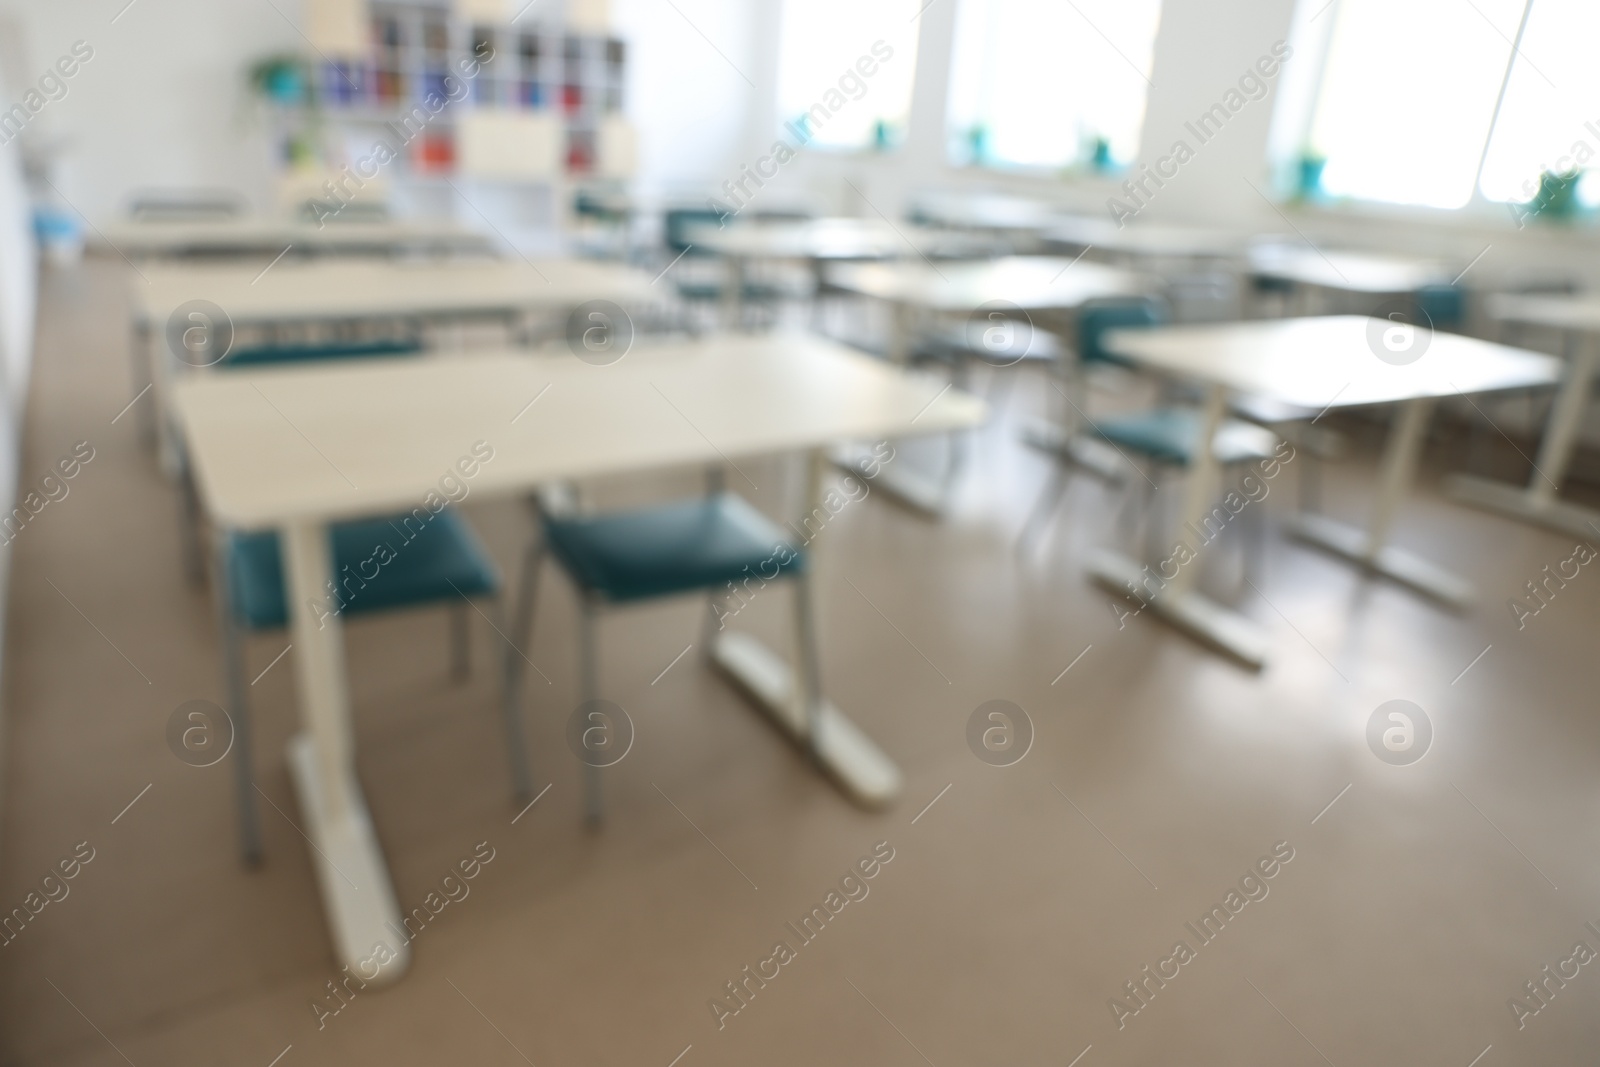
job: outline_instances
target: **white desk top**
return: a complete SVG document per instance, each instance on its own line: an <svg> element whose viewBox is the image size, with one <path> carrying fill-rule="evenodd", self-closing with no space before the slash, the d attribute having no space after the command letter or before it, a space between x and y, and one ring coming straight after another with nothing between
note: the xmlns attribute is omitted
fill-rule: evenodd
<svg viewBox="0 0 1600 1067"><path fill-rule="evenodd" d="M1413 363L1397 366L1380 360L1369 343L1369 329L1389 326L1386 322L1362 316L1339 316L1112 331L1105 341L1110 351L1168 374L1222 385L1236 391L1265 395L1292 405L1319 411L1329 406L1349 406L1554 384L1561 375L1561 361L1549 356L1443 332L1434 332L1425 353Z"/></svg>
<svg viewBox="0 0 1600 1067"><path fill-rule="evenodd" d="M1104 217L1080 217L1066 220L1042 233L1041 238L1048 244L1095 248L1115 253L1151 257L1195 258L1210 257L1223 258L1242 254L1250 243L1247 236L1233 231L1160 224L1135 223L1121 227Z"/></svg>
<svg viewBox="0 0 1600 1067"><path fill-rule="evenodd" d="M1489 297L1485 304L1487 314L1494 319L1566 329L1591 331L1600 330L1600 295L1526 295L1496 294Z"/></svg>
<svg viewBox="0 0 1600 1067"><path fill-rule="evenodd" d="M980 253L992 246L970 235L906 224L892 225L880 219L826 218L799 222L735 222L725 227L706 225L690 228L687 236L696 245L722 254L748 257L829 260L859 260L932 255L956 255Z"/></svg>
<svg viewBox="0 0 1600 1067"><path fill-rule="evenodd" d="M919 261L839 265L828 269L827 280L835 286L876 298L952 312L969 311L991 301L1006 301L1021 308L1033 310L1069 309L1098 298L1145 295L1153 291L1153 281L1133 272L1065 258L1016 256L981 262L927 264Z"/></svg>
<svg viewBox="0 0 1600 1067"><path fill-rule="evenodd" d="M926 194L913 198L914 209L922 216L943 225L976 229L1026 231L1042 229L1058 219L1061 213L1055 206L1043 202L1005 194L946 192Z"/></svg>
<svg viewBox="0 0 1600 1067"><path fill-rule="evenodd" d="M479 354L424 360L391 360L191 376L175 385L175 405L203 497L218 521L241 528L271 527L292 519L334 520L417 507L447 472L482 439L496 454L468 483L472 494L515 494L552 481L818 447L843 439L892 437L974 426L986 416L983 402L931 378L905 372L815 337L729 337L636 349L615 364L599 368L567 355Z"/></svg>
<svg viewBox="0 0 1600 1067"><path fill-rule="evenodd" d="M1255 245L1249 253L1251 271L1258 276L1280 278L1303 284L1346 291L1379 294L1400 294L1414 292L1425 285L1449 283L1452 275L1440 262L1423 259L1314 248L1273 242Z"/></svg>
<svg viewBox="0 0 1600 1067"><path fill-rule="evenodd" d="M196 254L276 255L289 246L296 251L372 253L421 248L444 250L486 252L495 246L487 236L451 222L347 220L334 219L319 228L314 222L290 219L157 220L121 222L104 227L103 233L107 243L128 256Z"/></svg>
<svg viewBox="0 0 1600 1067"><path fill-rule="evenodd" d="M440 262L339 259L279 262L263 273L261 265L156 265L143 268L143 278L133 275L129 281L136 316L146 322L163 323L178 306L200 298L221 307L235 324L358 318L390 315L514 311L519 309L573 306L595 298L622 304L655 301L665 296L647 273L619 265L574 259Z"/></svg>

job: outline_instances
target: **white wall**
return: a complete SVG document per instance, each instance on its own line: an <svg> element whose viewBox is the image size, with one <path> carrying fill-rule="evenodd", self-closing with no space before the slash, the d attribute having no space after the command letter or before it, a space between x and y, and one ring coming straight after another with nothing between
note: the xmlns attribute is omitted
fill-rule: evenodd
<svg viewBox="0 0 1600 1067"><path fill-rule="evenodd" d="M761 100L771 97L770 56L758 51L757 27L770 0L611 0L613 30L629 44L627 82L624 94L625 112L639 133L639 172L636 191L647 203L670 199L700 199L738 168L738 158Z"/></svg>
<svg viewBox="0 0 1600 1067"><path fill-rule="evenodd" d="M24 81L32 82L79 39L92 45L95 57L70 82L67 97L47 105L30 126L30 141L60 145L59 186L69 201L97 225L121 215L131 191L150 186L219 186L240 190L261 210L273 206L273 147L245 87L245 71L253 60L278 52L304 52L305 41L276 9L299 21L300 0L138 0L118 17L127 0L0 0L0 18L10 14L23 28ZM736 169L741 141L751 129L750 111L760 96L734 69L735 65L760 86L768 75L756 52L755 26L768 0L612 0L612 25L630 46L624 107L640 133L640 190L648 200L674 195L698 196Z"/></svg>
<svg viewBox="0 0 1600 1067"><path fill-rule="evenodd" d="M19 147L15 143L0 147L0 514L8 514L15 503L25 395L33 353L36 289L36 257L30 229L30 211L24 186ZM0 647L3 642L12 548L0 544ZM7 734L4 709L0 707L0 767L6 766L5 753ZM4 55L0 57L0 86L8 82Z"/></svg>
<svg viewBox="0 0 1600 1067"><path fill-rule="evenodd" d="M297 18L296 1L138 0L124 12L125 0L75 0L69 4L39 0L0 0L0 10L25 27L23 82L33 82L77 41L86 41L95 54L69 82L67 96L46 105L29 126L30 151L42 143L59 144L59 190L96 225L121 215L130 191L153 186L219 186L237 189L264 206L270 195L270 147L259 122L252 121L244 80L248 62L265 54L303 48L301 38L272 5Z"/></svg>

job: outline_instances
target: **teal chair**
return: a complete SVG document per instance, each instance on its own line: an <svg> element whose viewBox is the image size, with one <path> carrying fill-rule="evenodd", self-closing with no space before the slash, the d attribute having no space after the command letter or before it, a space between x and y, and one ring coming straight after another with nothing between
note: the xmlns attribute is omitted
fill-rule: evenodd
<svg viewBox="0 0 1600 1067"><path fill-rule="evenodd" d="M292 345L268 344L231 350L217 365L222 368L229 369L272 364L276 365L337 360L392 357L414 355L422 351L422 344L415 339L405 338L298 344Z"/></svg>
<svg viewBox="0 0 1600 1067"><path fill-rule="evenodd" d="M1466 318L1466 293L1463 287L1452 284L1434 284L1420 287L1414 296L1417 309L1428 323L1436 330L1460 331L1464 327Z"/></svg>
<svg viewBox="0 0 1600 1067"><path fill-rule="evenodd" d="M664 215L664 235L667 255L675 259L679 257L694 263L708 264L712 257L709 250L702 249L690 240L690 231L693 227L718 225L723 219L721 212L698 209L670 209ZM675 279L677 290L683 299L693 302L710 302L718 300L722 292L723 282L719 267L716 272L705 270L680 272L691 276Z"/></svg>
<svg viewBox="0 0 1600 1067"><path fill-rule="evenodd" d="M465 520L449 507L435 514L420 506L409 513L333 524L329 531L330 570L340 582L339 594L323 605L324 610L352 616L444 603L451 605L453 675L459 680L468 674L468 614L473 598L498 599L503 583L489 556ZM244 664L244 634L285 628L289 622L280 539L275 531L243 532L223 530L216 537L214 585L221 636L225 682L234 730L237 811L244 859L257 864L262 854L259 815L254 794L250 714ZM400 355L420 350L413 342L352 343L237 350L218 366L228 368L303 361ZM512 698L510 666L503 673L503 706L515 792L520 801L531 795L531 778L520 716ZM378 563L380 547L387 549L387 562Z"/></svg>
<svg viewBox="0 0 1600 1067"><path fill-rule="evenodd" d="M399 338L291 344L268 343L230 350L215 367L223 370L269 365L281 365L332 360L393 357L413 355L422 351L421 342L411 338ZM179 530L179 547L185 573L192 584L199 586L205 582L206 566L200 535L201 518L198 498L180 438L178 442Z"/></svg>
<svg viewBox="0 0 1600 1067"><path fill-rule="evenodd" d="M525 651L531 639L539 573L546 554L552 556L578 590L580 605L579 639L582 701L599 698L595 624L602 609L690 593L716 593L758 575L766 581L793 581L802 660L800 674L811 739L818 736L820 717L820 673L806 557L785 531L736 494L717 490L704 497L622 512L583 517L536 500L535 509L543 533L528 548L513 631L514 648ZM602 817L599 767L586 763L586 817L592 826ZM520 656L510 658L512 691L520 688ZM708 651L716 612L708 613L703 648Z"/></svg>
<svg viewBox="0 0 1600 1067"><path fill-rule="evenodd" d="M341 523L330 527L330 566L334 575L345 575L342 618L441 603L454 608L452 619L454 676L464 678L468 670L466 615L470 598L497 598L502 584L495 566L466 522L454 510L447 509L423 521L416 513ZM229 532L219 535L214 583L217 594L227 691L234 728L236 782L242 851L247 862L257 863L262 855L259 818L254 796L250 717L243 646L245 633L282 629L289 623L280 541L276 532ZM519 799L532 793L520 720L506 690L505 712L514 784ZM372 565L379 546L386 546L393 557L370 579L350 579ZM323 610L336 611L340 601L330 598Z"/></svg>
<svg viewBox="0 0 1600 1067"><path fill-rule="evenodd" d="M1146 468L1140 484L1148 489L1165 473L1187 470L1200 446L1201 412L1190 406L1165 405L1145 411L1088 420L1087 433L1117 449L1124 457ZM1116 300L1087 306L1080 311L1077 330L1078 362L1085 367L1097 364L1132 366L1106 346L1106 337L1112 330L1148 328L1163 324L1164 318L1160 305L1150 299ZM1210 444L1224 469L1271 457L1277 438L1260 425L1226 417ZM1057 508L1072 468L1065 454L1058 459L1056 470L1023 528L1021 544L1025 548L1032 532Z"/></svg>
<svg viewBox="0 0 1600 1067"><path fill-rule="evenodd" d="M726 281L721 262L714 263L712 252L692 243L689 234L691 229L701 226L716 226L724 222L723 213L714 210L679 208L666 211L664 217L664 241L669 258L683 257L685 266L696 265L688 270L678 271L677 288L680 296L690 303L712 303L721 299ZM747 306L774 306L783 299L784 292L775 285L746 280L741 285L740 297Z"/></svg>

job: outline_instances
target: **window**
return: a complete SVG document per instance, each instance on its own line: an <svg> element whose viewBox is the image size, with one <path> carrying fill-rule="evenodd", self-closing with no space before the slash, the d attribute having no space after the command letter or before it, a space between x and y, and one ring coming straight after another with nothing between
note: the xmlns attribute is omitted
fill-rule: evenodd
<svg viewBox="0 0 1600 1067"><path fill-rule="evenodd" d="M948 130L950 159L953 163L1057 169L1085 162L1107 170L1130 164L1138 152L1160 9L1159 0L960 0L952 65Z"/></svg>
<svg viewBox="0 0 1600 1067"><path fill-rule="evenodd" d="M1591 161L1600 162L1600 72L1591 53L1600 37L1600 8L1591 0L1533 0L1516 58L1511 65L1504 96L1485 157L1480 190L1489 200L1527 202L1539 191L1540 174L1589 171Z"/></svg>
<svg viewBox="0 0 1600 1067"><path fill-rule="evenodd" d="M1287 65L1270 149L1282 186L1311 187L1330 196L1457 210L1473 201L1527 202L1539 193L1541 173L1580 172L1600 153L1600 134L1584 125L1600 118L1600 72L1585 53L1600 32L1600 6L1585 0L1301 0L1293 37L1295 60Z"/></svg>
<svg viewBox="0 0 1600 1067"><path fill-rule="evenodd" d="M843 148L887 147L902 140L908 121L916 62L919 4L913 0L784 0L782 5L778 89L779 119L807 132L811 144Z"/></svg>

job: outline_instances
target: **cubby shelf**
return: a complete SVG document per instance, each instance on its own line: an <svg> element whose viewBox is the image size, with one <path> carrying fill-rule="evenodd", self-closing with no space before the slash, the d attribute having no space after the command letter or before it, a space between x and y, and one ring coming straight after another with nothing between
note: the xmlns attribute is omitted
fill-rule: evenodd
<svg viewBox="0 0 1600 1067"><path fill-rule="evenodd" d="M627 49L624 42L608 35L573 32L562 26L535 22L514 26L459 18L446 9L420 2L377 0L370 4L370 53L359 60L316 60L310 80L310 94L325 121L358 125L396 123L428 103L431 94L459 100L429 117L426 132L411 145L411 167L418 175L448 173L453 168L455 119L466 109L554 113L565 133L565 165L570 175L587 175L596 168L602 122L621 111Z"/></svg>

